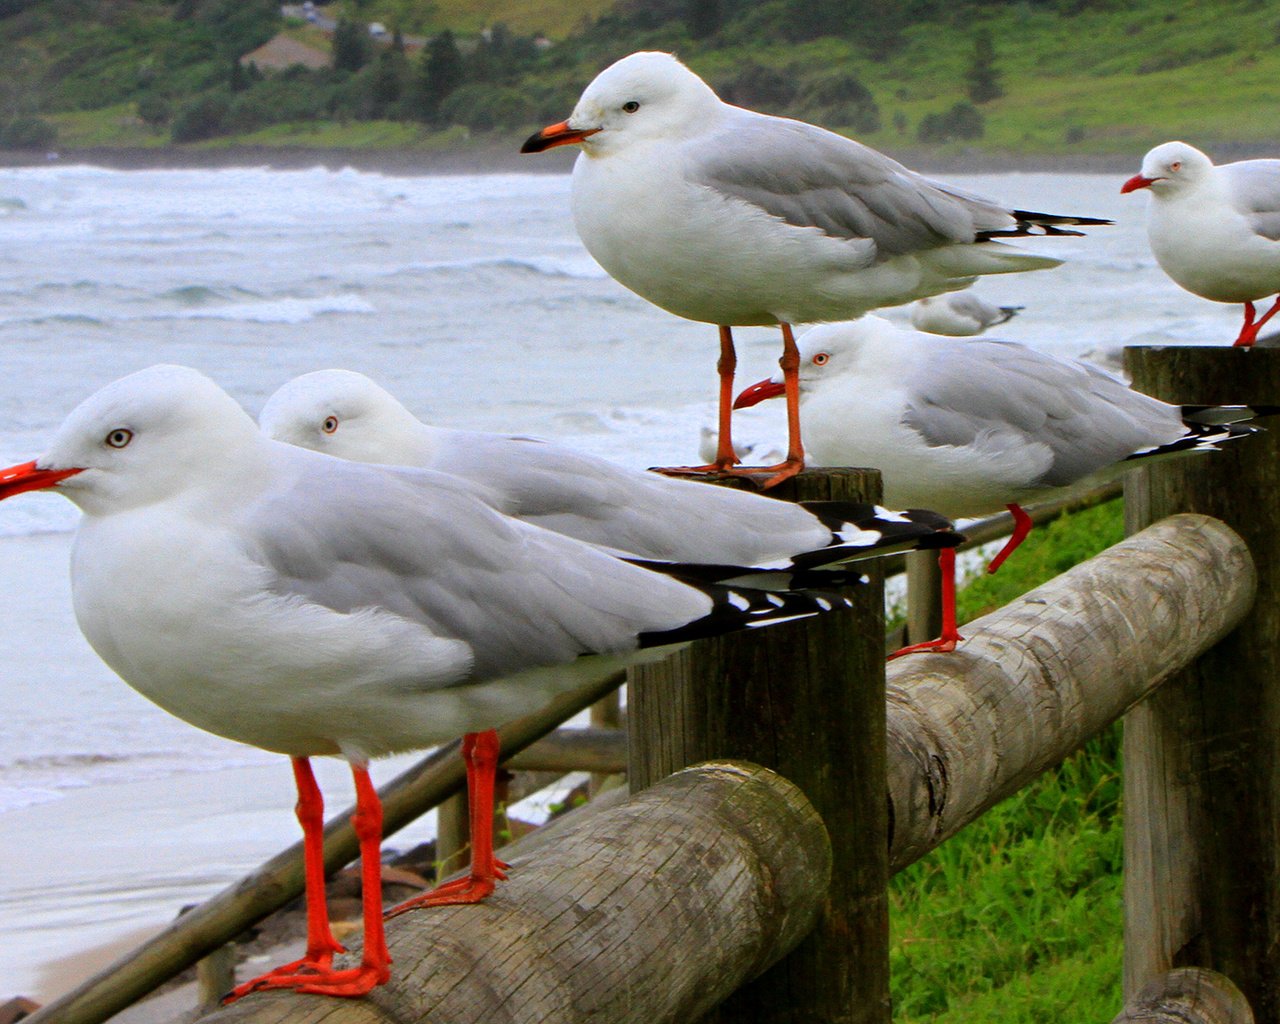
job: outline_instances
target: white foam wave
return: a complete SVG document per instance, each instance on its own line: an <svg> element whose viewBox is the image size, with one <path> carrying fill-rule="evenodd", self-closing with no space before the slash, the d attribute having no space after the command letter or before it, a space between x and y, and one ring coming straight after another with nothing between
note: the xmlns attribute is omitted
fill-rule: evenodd
<svg viewBox="0 0 1280 1024"><path fill-rule="evenodd" d="M256 323L302 324L324 315L343 314L362 315L376 313L376 308L364 298L350 294L338 294L309 298L280 298L215 306L205 306L144 314L140 319L162 319L185 320L208 319Z"/></svg>

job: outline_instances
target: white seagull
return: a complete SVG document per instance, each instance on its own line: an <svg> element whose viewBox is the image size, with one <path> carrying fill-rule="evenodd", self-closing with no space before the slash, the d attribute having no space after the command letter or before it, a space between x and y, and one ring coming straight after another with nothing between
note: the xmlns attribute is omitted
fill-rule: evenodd
<svg viewBox="0 0 1280 1024"><path fill-rule="evenodd" d="M392 395L363 374L337 368L307 373L283 385L267 402L258 417L262 431L271 438L347 459L436 470L474 482L481 497L506 514L632 558L694 564L760 568L780 575L784 586L820 583L823 571L857 559L911 549L954 546L962 540L948 519L925 510L894 511L862 502L783 502L754 493L625 468L550 442L524 436L439 428L421 422Z"/></svg>
<svg viewBox="0 0 1280 1024"><path fill-rule="evenodd" d="M0 500L33 489L54 488L84 511L72 554L73 603L79 625L96 652L128 683L164 709L209 732L290 756L297 781L308 878L308 944L303 958L238 987L231 999L260 988L285 988L341 996L359 996L390 978L380 898L381 809L365 765L372 757L432 745L463 734L478 820L491 822L492 772L498 756L494 726L539 708L554 695L689 639L814 614L848 604L843 598L818 594L767 593L686 582L630 564L589 545L501 515L476 497L472 485L441 473L348 462L267 439L229 395L193 369L159 365L98 390L71 413L42 457L0 472ZM360 965L337 970L321 880L323 805L308 762L314 755L339 755L351 763L358 797L354 823L361 845L365 935ZM489 837L473 858L473 877L417 897L400 908L480 900L502 874Z"/></svg>
<svg viewBox="0 0 1280 1024"><path fill-rule="evenodd" d="M1099 482L1119 476L1138 460L1214 449L1218 443L1255 433L1259 428L1234 424L1264 411L1237 406L1182 407L1155 400L1089 364L1057 358L1012 341L943 339L900 327L880 317L866 316L856 321L815 327L799 338L801 407L812 464L872 466L881 470L886 502L926 503L952 517L979 516L1007 507L1015 519L1015 532L987 568L993 573L1026 537L1032 524L1021 506L1082 482ZM940 551L944 572L944 630L940 639L905 649L952 649L959 638L954 619L954 549ZM781 374L743 390L735 405L744 408L784 394Z"/></svg>
<svg viewBox="0 0 1280 1024"><path fill-rule="evenodd" d="M1253 302L1280 293L1280 159L1256 159L1215 166L1206 154L1182 141L1171 141L1155 147L1144 156L1141 172L1128 179L1120 189L1123 194L1147 188L1153 197L1148 209L1148 234L1152 250L1163 271L1182 288L1213 301L1244 304L1244 322L1234 346L1252 346L1261 327L1280 310L1280 296L1259 318Z"/></svg>
<svg viewBox="0 0 1280 1024"><path fill-rule="evenodd" d="M910 322L915 329L928 333L949 336L972 336L982 334L992 327L1006 323L1025 307L1019 306L998 306L982 298L970 290L923 297L910 306Z"/></svg>
<svg viewBox="0 0 1280 1024"><path fill-rule="evenodd" d="M1079 234L1064 225L1105 224L1104 220L1023 212L923 177L877 151L811 124L754 112L722 102L704 81L668 53L637 52L611 65L590 82L568 119L538 131L524 144L523 153L574 143L582 147L573 171L572 202L575 225L589 253L621 284L675 315L720 326L719 452L711 468L728 472L736 460L729 430L735 365L732 326L778 324L785 340L781 364L788 383L789 455L765 486L798 473L803 464L794 382L797 357L791 324L838 320L969 285L980 275L1052 268L1062 261L1006 245L997 239L1035 234Z"/></svg>

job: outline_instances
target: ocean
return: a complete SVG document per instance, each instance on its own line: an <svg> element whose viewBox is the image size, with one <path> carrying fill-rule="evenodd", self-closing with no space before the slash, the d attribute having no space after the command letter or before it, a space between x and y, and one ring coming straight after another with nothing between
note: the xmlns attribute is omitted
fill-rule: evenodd
<svg viewBox="0 0 1280 1024"><path fill-rule="evenodd" d="M0 171L0 467L35 458L69 410L104 383L158 361L195 366L222 384L254 414L277 387L300 372L342 366L370 374L423 418L440 425L538 434L638 467L696 460L700 428L714 422L716 331L666 314L612 282L583 249L571 225L568 176L547 174L398 177L357 171L240 169L123 171L55 165ZM78 513L57 495L31 494L0 504L0 696L3 700L0 800L0 993L52 997L47 965L171 919L182 906L208 896L296 838L289 770L284 759L197 732L144 701L100 663L78 634L70 608L66 558ZM1024 208L1115 217L1117 227L1093 229L1087 237L1022 242L1069 261L1054 272L987 278L976 289L990 300L1027 309L997 333L1068 356L1138 343L1187 343L1234 339L1240 310L1199 300L1173 286L1154 265L1142 227L1144 199L1118 195L1123 176L1038 174L958 175L947 180ZM779 349L776 330L737 331L744 384L771 374ZM781 409L764 408L744 416L738 438L782 444ZM331 762L320 773L334 810L351 802L346 768ZM403 758L374 768L383 781L413 760ZM428 822L394 847L431 834Z"/></svg>

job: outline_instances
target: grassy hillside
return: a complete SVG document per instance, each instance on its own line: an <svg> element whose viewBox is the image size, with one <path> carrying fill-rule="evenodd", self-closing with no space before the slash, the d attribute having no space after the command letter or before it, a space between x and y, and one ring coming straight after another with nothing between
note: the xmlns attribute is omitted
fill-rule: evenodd
<svg viewBox="0 0 1280 1024"><path fill-rule="evenodd" d="M346 0L323 7L324 14L431 36L447 28L457 36L456 70L433 83L418 50L392 60L384 49L368 46L363 65L247 81L232 70L235 57L282 30L324 48L330 38L302 21L284 23L268 0L0 0L0 61L16 71L0 88L0 146L6 120L33 115L56 127L59 146L156 144L199 140L323 138L325 146L439 146L439 132L452 126L513 137L566 114L579 91L602 66L637 48L674 49L733 102L824 123L884 149L929 146L944 154L958 150L1039 154L1139 154L1159 141L1179 136L1210 148L1233 141L1264 148L1274 142L1275 82L1280 74L1280 16L1257 0L1226 0L1190 6L1178 0L942 4L915 0L916 19L893 29L891 46L855 27L828 36L791 42L802 0L722 0L726 18L718 30L695 41L683 14L690 2L625 0L620 10L606 0ZM970 101L965 88L979 31L989 33L1003 96L967 107L975 137L921 137L922 124ZM206 125L186 134L176 130L182 115L201 103ZM483 42L478 33L500 23L509 29L499 46ZM538 32L554 40L544 52L531 46Z"/></svg>

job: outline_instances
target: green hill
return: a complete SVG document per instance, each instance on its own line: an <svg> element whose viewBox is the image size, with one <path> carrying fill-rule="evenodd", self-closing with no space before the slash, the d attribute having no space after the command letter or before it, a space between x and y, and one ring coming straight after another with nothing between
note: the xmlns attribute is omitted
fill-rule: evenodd
<svg viewBox="0 0 1280 1024"><path fill-rule="evenodd" d="M513 136L567 114L582 86L605 64L639 47L675 50L733 102L823 123L882 148L929 147L941 153L1138 154L1158 142L1179 136L1211 149L1235 142L1257 150L1273 145L1280 23L1270 5L1252 0L1187 5L1179 0L944 3L939 0L765 0L619 0L362 0L317 6L314 14L286 19L272 0L0 0L0 61L11 70L0 90L0 146L165 146L178 142L410 148L459 144L464 137L488 133ZM279 33L314 46L332 66L274 71L241 66L240 58ZM339 23L335 33L305 19L318 16ZM366 29L376 21L389 32L378 41Z"/></svg>

